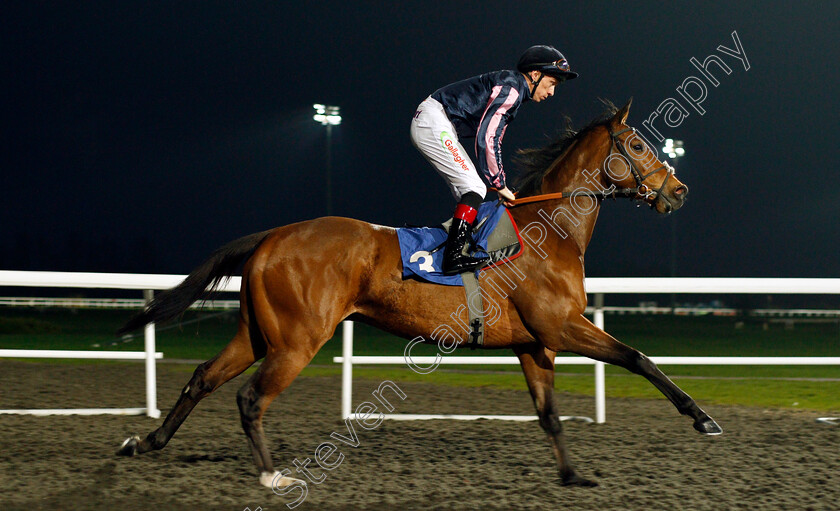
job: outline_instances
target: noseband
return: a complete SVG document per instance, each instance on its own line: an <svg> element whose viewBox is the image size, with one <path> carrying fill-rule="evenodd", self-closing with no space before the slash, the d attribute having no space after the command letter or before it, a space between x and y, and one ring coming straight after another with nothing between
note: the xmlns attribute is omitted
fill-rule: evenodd
<svg viewBox="0 0 840 511"><path fill-rule="evenodd" d="M629 127L614 134L608 126L607 128L613 146L602 167L606 170L606 165L613 153L613 147L626 160L636 183L636 188L618 188L605 189L599 192L587 190L568 192L558 192L521 198L517 198L510 206L514 207L535 202L561 198L567 198L581 196L586 196L600 199L621 197L639 200L654 199L659 196L669 179L674 173L674 169L667 163L646 174L642 174L636 166L634 160L626 151L619 136L627 132L635 132L635 128ZM663 170L667 170L667 175L658 189L654 191L648 188L643 182L649 177Z"/></svg>

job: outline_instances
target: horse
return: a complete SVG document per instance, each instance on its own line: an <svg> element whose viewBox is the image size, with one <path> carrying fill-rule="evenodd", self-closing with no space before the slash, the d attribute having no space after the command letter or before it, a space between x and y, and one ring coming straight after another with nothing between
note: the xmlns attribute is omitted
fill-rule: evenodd
<svg viewBox="0 0 840 511"><path fill-rule="evenodd" d="M341 320L361 321L405 339L429 339L430 334L454 311L464 310L465 294L459 287L437 285L403 278L396 229L347 218L323 217L248 235L219 248L179 285L158 295L147 307L124 325L120 332L135 331L148 323L173 319L243 265L238 329L230 343L213 358L199 365L161 425L141 440L137 435L124 441L117 454L131 456L163 448L199 401L262 358L261 364L236 394L241 421L262 485L277 488L302 482L275 471L261 421L266 408L296 377L334 333ZM482 349L511 349L519 359L540 424L549 439L562 486L594 486L598 483L579 475L570 461L553 395L555 355L561 351L619 366L646 378L670 400L679 413L690 417L697 432L708 435L722 434L722 428L643 354L617 340L585 318L584 258L602 202L609 197L627 197L648 205L660 214L669 214L683 206L689 190L635 130L626 124L632 99L620 109L606 101L606 111L579 132L569 130L546 148L519 151L525 168L519 193L509 209L523 236L531 236L517 259L480 274L483 296L497 307L493 323L487 322ZM516 283L491 298L489 289L502 289L487 274L498 276L507 269L510 273L504 278ZM463 348L471 341L466 332L453 342Z"/></svg>

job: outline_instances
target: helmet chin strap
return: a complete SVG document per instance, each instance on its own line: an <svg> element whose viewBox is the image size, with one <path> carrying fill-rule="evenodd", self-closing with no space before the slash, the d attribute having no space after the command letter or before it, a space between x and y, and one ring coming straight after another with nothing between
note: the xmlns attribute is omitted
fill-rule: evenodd
<svg viewBox="0 0 840 511"><path fill-rule="evenodd" d="M540 72L540 74L539 78L535 81L530 77L532 76L528 75L529 81L530 79L532 86L533 84L533 88L529 91L531 99L533 99L534 94L536 91L536 89L543 78L545 76L544 73Z"/></svg>

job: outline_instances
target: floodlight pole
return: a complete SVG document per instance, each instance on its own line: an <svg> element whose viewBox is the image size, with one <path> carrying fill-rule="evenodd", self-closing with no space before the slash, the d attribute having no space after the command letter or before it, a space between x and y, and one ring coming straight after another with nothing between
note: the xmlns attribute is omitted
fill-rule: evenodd
<svg viewBox="0 0 840 511"><path fill-rule="evenodd" d="M676 256L677 248L677 239L676 218L670 218L671 236L670 265L670 275L672 278L676 277L677 269L677 260ZM671 298L672 314L675 313L676 303L676 294L672 294Z"/></svg>
<svg viewBox="0 0 840 511"><path fill-rule="evenodd" d="M337 106L318 104L314 104L313 107L316 112L313 119L326 127L326 164L325 187L326 211L327 216L332 216L332 144L331 140L332 136L332 127L341 123L340 108Z"/></svg>
<svg viewBox="0 0 840 511"><path fill-rule="evenodd" d="M677 259L676 255L677 249L677 236L676 219L672 216L670 219L671 241L670 254L670 277L676 277L677 271ZM666 139L663 151L676 162L676 160L684 155L685 151L681 140ZM671 300L672 314L676 306L676 294L671 294Z"/></svg>
<svg viewBox="0 0 840 511"><path fill-rule="evenodd" d="M326 126L326 176L325 183L326 205L326 216L332 216L332 180L331 176L332 172L332 153L331 149L332 127L333 125L328 123Z"/></svg>

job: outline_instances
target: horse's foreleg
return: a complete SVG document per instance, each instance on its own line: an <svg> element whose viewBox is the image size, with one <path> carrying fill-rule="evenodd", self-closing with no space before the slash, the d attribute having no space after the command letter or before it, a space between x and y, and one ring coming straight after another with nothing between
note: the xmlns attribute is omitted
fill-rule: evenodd
<svg viewBox="0 0 840 511"><path fill-rule="evenodd" d="M699 407L693 399L675 384L644 354L618 341L582 316L576 316L567 325L562 350L579 354L593 359L620 366L634 373L645 377L670 400L681 414L690 416L694 421L693 427L703 434L716 435L722 433L720 426Z"/></svg>
<svg viewBox="0 0 840 511"><path fill-rule="evenodd" d="M514 350L518 357L532 397L534 402L540 425L548 436L551 442L561 480L564 485L597 486L596 482L585 479L577 475L570 462L563 435L561 423L553 398L554 376L554 352L549 351L541 345L537 344L517 346Z"/></svg>
<svg viewBox="0 0 840 511"><path fill-rule="evenodd" d="M148 434L146 438L132 437L125 440L116 454L129 456L163 448L172 437L199 401L252 365L257 356L262 357L262 353L255 355L248 331L247 325L243 323L234 339L215 357L199 365L160 427Z"/></svg>

